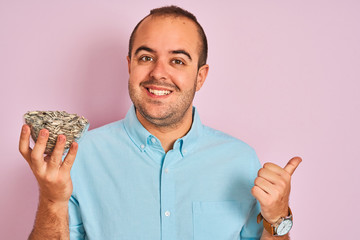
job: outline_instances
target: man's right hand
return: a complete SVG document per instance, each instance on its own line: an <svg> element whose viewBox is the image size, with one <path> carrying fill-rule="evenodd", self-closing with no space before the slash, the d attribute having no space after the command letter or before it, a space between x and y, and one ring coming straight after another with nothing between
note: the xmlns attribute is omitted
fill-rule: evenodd
<svg viewBox="0 0 360 240"><path fill-rule="evenodd" d="M48 130L42 129L39 134L38 138L33 149L29 148L30 138L30 128L27 124L23 125L19 143L19 151L28 163L38 182L40 195L38 208L33 229L28 239L31 240L56 239L62 239L66 240L70 239L69 232L68 207L68 202L71 196L73 188L70 175L70 171L76 156L78 147L77 143L73 142L67 155L63 162L62 159L66 139L64 135L59 135L57 139L56 145L51 155L44 156L46 145L49 135Z"/></svg>
<svg viewBox="0 0 360 240"><path fill-rule="evenodd" d="M24 124L22 128L19 144L19 151L28 163L39 184L40 197L40 201L48 201L53 204L65 204L67 205L71 195L73 187L70 175L70 171L75 159L78 147L77 143L73 142L67 155L63 162L62 159L66 138L64 135L59 135L57 139L56 145L51 155L44 156L46 145L49 135L48 130L42 129L39 134L38 138L33 149L29 148L30 138L30 128L28 125Z"/></svg>

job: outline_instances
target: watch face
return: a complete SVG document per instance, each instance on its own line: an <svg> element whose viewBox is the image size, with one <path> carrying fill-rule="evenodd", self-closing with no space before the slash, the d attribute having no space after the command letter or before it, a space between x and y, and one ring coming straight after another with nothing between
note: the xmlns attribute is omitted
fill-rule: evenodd
<svg viewBox="0 0 360 240"><path fill-rule="evenodd" d="M292 227L293 223L290 219L284 219L284 221L282 221L279 225L276 230L276 232L278 236L282 236L288 233Z"/></svg>

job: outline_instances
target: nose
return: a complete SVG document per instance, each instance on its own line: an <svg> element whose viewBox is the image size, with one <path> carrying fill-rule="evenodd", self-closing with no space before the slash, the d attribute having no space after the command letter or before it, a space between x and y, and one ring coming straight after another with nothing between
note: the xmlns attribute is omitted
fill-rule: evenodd
<svg viewBox="0 0 360 240"><path fill-rule="evenodd" d="M160 59L158 59L153 65L153 67L150 73L150 77L151 77L158 80L164 80L168 78L168 73L167 66L166 62Z"/></svg>

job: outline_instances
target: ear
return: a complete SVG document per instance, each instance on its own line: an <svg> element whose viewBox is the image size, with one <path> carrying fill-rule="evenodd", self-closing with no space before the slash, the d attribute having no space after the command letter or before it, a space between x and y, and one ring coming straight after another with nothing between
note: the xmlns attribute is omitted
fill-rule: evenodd
<svg viewBox="0 0 360 240"><path fill-rule="evenodd" d="M204 83L208 73L209 69L209 65L207 64L204 65L198 70L197 79L196 91L199 91Z"/></svg>
<svg viewBox="0 0 360 240"><path fill-rule="evenodd" d="M131 64L131 58L130 60L129 56L127 56L128 70L129 75L130 74Z"/></svg>

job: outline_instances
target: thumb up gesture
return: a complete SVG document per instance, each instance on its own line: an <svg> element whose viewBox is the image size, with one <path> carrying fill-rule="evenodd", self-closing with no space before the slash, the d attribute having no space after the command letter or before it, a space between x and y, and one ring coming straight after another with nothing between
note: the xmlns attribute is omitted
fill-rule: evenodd
<svg viewBox="0 0 360 240"><path fill-rule="evenodd" d="M258 176L254 182L255 185L252 189L252 195L259 201L261 208L261 214L268 222L272 224L276 222L279 218L284 217L289 215L288 209L288 205L291 185L291 177L294 172L302 160L300 157L293 157L287 164L284 168L272 163L265 163L263 167L258 172Z"/></svg>

